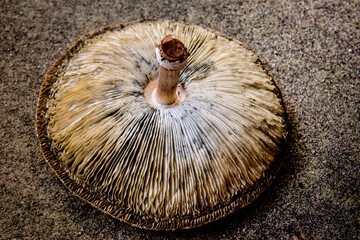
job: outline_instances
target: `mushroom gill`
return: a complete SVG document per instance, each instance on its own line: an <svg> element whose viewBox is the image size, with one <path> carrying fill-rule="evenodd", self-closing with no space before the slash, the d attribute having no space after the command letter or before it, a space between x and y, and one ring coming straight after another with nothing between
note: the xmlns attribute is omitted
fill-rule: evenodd
<svg viewBox="0 0 360 240"><path fill-rule="evenodd" d="M37 111L37 129L42 149L50 165L69 189L98 208L126 222L143 228L156 229L171 229L195 227L219 218L252 201L268 184L268 171L279 150L279 146L285 135L285 112L278 88L254 54L242 44L213 31L201 27L164 20L149 20L105 27L84 36L54 64L43 83ZM178 71L178 84L176 92L182 99L175 104L157 104L152 101L152 94L157 85L160 68L156 53L156 49L165 36L173 35L184 44L190 54L185 67Z"/></svg>

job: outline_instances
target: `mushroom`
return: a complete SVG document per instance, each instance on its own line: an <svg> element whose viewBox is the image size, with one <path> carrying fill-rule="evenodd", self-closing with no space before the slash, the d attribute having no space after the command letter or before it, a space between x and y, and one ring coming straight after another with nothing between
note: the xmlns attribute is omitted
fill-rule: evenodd
<svg viewBox="0 0 360 240"><path fill-rule="evenodd" d="M104 27L83 36L63 55L56 62L48 73L41 89L36 120L38 135L42 150L49 164L68 189L97 208L125 222L145 229L167 230L196 227L220 218L246 205L256 198L271 182L278 169L275 159L286 136L285 120L286 114L279 88L254 53L242 44L217 32L197 26L166 20L145 20Z"/></svg>

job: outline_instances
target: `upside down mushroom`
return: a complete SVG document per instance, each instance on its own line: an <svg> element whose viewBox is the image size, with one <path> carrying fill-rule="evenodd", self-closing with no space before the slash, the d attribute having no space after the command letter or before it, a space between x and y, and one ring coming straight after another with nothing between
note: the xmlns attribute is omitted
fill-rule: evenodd
<svg viewBox="0 0 360 240"><path fill-rule="evenodd" d="M168 230L196 227L215 220L246 205L256 198L271 182L276 172L273 167L286 133L285 124L285 111L279 89L253 52L240 43L209 29L166 20L145 20L105 27L83 36L56 62L47 75L41 89L36 120L38 135L42 150L49 164L68 189L97 208L125 222L146 229Z"/></svg>

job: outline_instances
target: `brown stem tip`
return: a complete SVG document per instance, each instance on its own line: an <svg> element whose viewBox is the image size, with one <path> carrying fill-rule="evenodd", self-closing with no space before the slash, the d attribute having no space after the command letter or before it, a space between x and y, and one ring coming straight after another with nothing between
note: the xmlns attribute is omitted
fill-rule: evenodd
<svg viewBox="0 0 360 240"><path fill-rule="evenodd" d="M189 55L186 48L183 43L179 40L173 35L169 35L165 37L164 37L159 46L159 51L160 49L161 54L166 60L173 61L181 59L186 59Z"/></svg>

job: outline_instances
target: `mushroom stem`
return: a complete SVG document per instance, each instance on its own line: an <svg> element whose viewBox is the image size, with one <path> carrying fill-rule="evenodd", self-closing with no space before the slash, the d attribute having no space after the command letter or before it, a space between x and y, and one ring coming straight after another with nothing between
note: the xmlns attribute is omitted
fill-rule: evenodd
<svg viewBox="0 0 360 240"><path fill-rule="evenodd" d="M170 105L176 102L177 98L177 87L179 80L180 70L169 70L161 66L160 67L160 68L158 80L158 84L156 90L156 100L160 103L166 105Z"/></svg>
<svg viewBox="0 0 360 240"><path fill-rule="evenodd" d="M182 42L177 39L172 35L167 35L161 42L161 43L156 50L157 58L160 64L160 69L158 78L158 82L155 95L156 101L164 105L169 105L174 104L177 100L178 96L177 91L177 87L179 83L179 78L181 69L185 67L187 63L187 59L189 55L186 48Z"/></svg>

